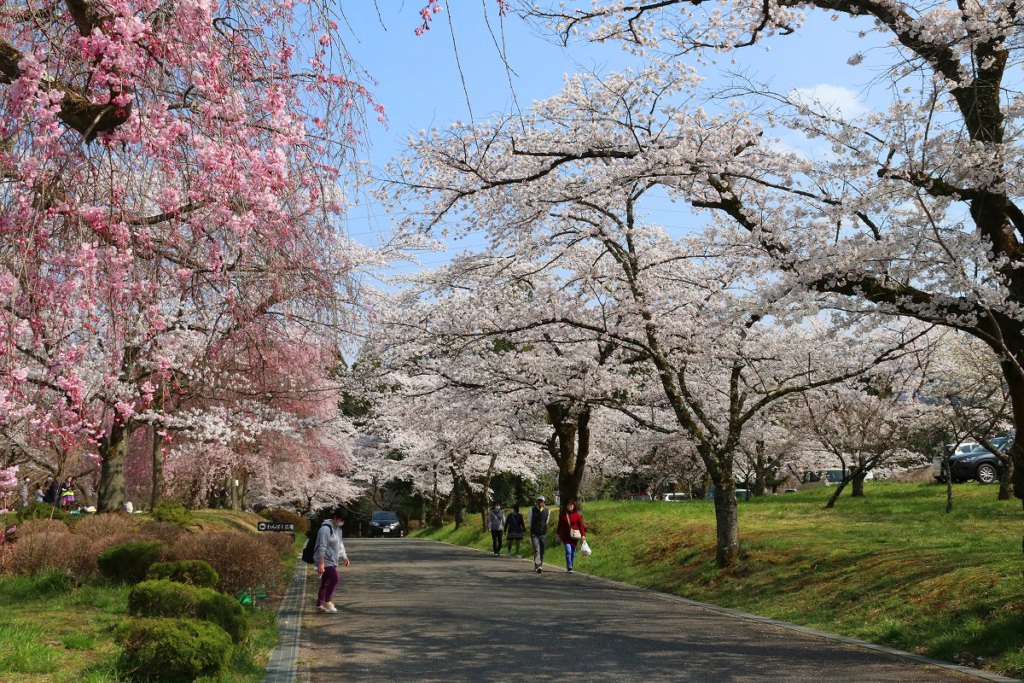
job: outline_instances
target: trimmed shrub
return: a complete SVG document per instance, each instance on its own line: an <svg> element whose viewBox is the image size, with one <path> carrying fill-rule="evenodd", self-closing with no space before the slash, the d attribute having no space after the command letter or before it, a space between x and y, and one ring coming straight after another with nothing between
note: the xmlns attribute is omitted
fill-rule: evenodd
<svg viewBox="0 0 1024 683"><path fill-rule="evenodd" d="M281 559L276 549L261 537L232 532L212 532L200 534L185 534L175 544L170 555L176 560L192 559L207 561L219 575L218 590L233 596L245 590L261 586L272 587L281 575Z"/></svg>
<svg viewBox="0 0 1024 683"><path fill-rule="evenodd" d="M33 502L18 511L16 515L18 521L23 522L28 520L41 519L51 519L63 521L67 521L69 515L62 510L46 503L37 503Z"/></svg>
<svg viewBox="0 0 1024 683"><path fill-rule="evenodd" d="M267 508L260 511L258 514L268 520L280 523L291 523L295 524L295 531L300 533L307 534L310 528L310 521L295 513L290 511L278 508Z"/></svg>
<svg viewBox="0 0 1024 683"><path fill-rule="evenodd" d="M128 604L129 615L148 617L171 617L184 616L198 619L215 624L229 634L234 642L241 642L248 633L248 618L242 606L230 597L209 588L202 588L164 580L148 580L134 586L129 593Z"/></svg>
<svg viewBox="0 0 1024 683"><path fill-rule="evenodd" d="M147 522L140 527L140 533L149 537L165 542L170 546L174 544L183 533L187 533L178 525L165 522Z"/></svg>
<svg viewBox="0 0 1024 683"><path fill-rule="evenodd" d="M168 547L159 541L143 541L116 545L111 547L101 553L96 560L97 565L101 573L110 580L129 583L137 583L144 580L147 572L152 565L160 560Z"/></svg>
<svg viewBox="0 0 1024 683"><path fill-rule="evenodd" d="M281 558L287 558L295 554L295 542L294 537L291 533L273 532L269 532L260 537L262 542L274 548Z"/></svg>
<svg viewBox="0 0 1024 683"><path fill-rule="evenodd" d="M17 533L18 537L22 539L34 534L47 533L45 534L62 533L68 533L71 531L67 524L57 519L32 519L22 523L18 527Z"/></svg>
<svg viewBox="0 0 1024 683"><path fill-rule="evenodd" d="M6 570L19 575L35 575L46 572L62 572L73 582L79 584L87 580L95 571L93 557L89 551L89 540L66 531L61 532L47 533L33 533L20 539L6 558L4 565Z"/></svg>
<svg viewBox="0 0 1024 683"><path fill-rule="evenodd" d="M148 542L159 540L139 533L129 533L103 537L91 541L90 548L90 552L94 560L105 551L109 548L127 543Z"/></svg>
<svg viewBox="0 0 1024 683"><path fill-rule="evenodd" d="M159 562L152 565L147 572L146 580L167 580L199 587L214 588L219 580L218 574L207 562L200 560L181 560L170 562Z"/></svg>
<svg viewBox="0 0 1024 683"><path fill-rule="evenodd" d="M115 636L124 648L122 656L124 668L133 670L134 675L144 680L153 680L191 682L203 675L217 676L228 661L232 648L230 636L221 628L213 624L191 619L148 618L127 620L116 629Z"/></svg>
<svg viewBox="0 0 1024 683"><path fill-rule="evenodd" d="M106 513L96 515L84 516L75 526L75 532L92 540L106 537L123 535L131 533L133 529L132 523L125 515L113 513Z"/></svg>
<svg viewBox="0 0 1024 683"><path fill-rule="evenodd" d="M174 524L185 530L191 524L193 518L191 512L181 505L176 503L168 502L164 502L157 505L149 514L154 521Z"/></svg>

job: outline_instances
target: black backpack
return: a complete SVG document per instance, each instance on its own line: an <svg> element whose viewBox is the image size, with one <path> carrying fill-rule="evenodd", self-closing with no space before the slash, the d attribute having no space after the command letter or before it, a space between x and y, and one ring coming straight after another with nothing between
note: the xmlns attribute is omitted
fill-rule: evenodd
<svg viewBox="0 0 1024 683"><path fill-rule="evenodd" d="M314 560L314 555L316 547L316 542L319 532L319 527L312 535L308 536L307 541L302 551L301 557L303 561L308 564L313 564ZM330 530L331 535L333 538L333 526Z"/></svg>

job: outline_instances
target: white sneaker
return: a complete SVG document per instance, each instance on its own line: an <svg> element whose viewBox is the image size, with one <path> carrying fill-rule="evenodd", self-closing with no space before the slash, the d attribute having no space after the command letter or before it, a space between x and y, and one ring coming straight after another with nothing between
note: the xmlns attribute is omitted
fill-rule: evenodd
<svg viewBox="0 0 1024 683"><path fill-rule="evenodd" d="M333 602L328 602L323 606L327 609L324 610L329 613L334 613L338 612L338 611Z"/></svg>

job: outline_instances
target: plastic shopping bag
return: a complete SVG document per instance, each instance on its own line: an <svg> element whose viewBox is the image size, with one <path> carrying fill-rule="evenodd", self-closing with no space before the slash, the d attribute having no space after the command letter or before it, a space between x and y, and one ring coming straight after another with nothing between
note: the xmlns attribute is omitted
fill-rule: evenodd
<svg viewBox="0 0 1024 683"><path fill-rule="evenodd" d="M591 549L585 538L583 539L580 545L580 552L582 556L590 556L592 553Z"/></svg>

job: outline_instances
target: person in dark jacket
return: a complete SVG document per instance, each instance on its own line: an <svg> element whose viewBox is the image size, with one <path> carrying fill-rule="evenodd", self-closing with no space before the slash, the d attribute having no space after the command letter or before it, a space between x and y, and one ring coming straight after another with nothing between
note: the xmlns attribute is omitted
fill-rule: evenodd
<svg viewBox="0 0 1024 683"><path fill-rule="evenodd" d="M505 521L505 516L499 503L495 502L491 510L488 515L488 528L492 535L492 549L495 556L499 556L501 551L503 536L503 529Z"/></svg>
<svg viewBox="0 0 1024 683"><path fill-rule="evenodd" d="M535 572L542 573L542 568L546 543L546 535L550 516L550 512L545 506L545 498L542 494L536 497L535 506L529 511L528 526L531 543L534 553Z"/></svg>
<svg viewBox="0 0 1024 683"><path fill-rule="evenodd" d="M506 542L509 557L513 556L512 544L515 543L515 557L520 558L520 545L526 530L526 524L522 514L521 515L519 505L513 505L513 512L507 516L505 524L505 529L507 533Z"/></svg>
<svg viewBox="0 0 1024 683"><path fill-rule="evenodd" d="M573 573L573 567L578 543L585 538L585 530L582 518L576 500L570 500L560 514L556 533L565 549L566 557L566 568L568 573Z"/></svg>

